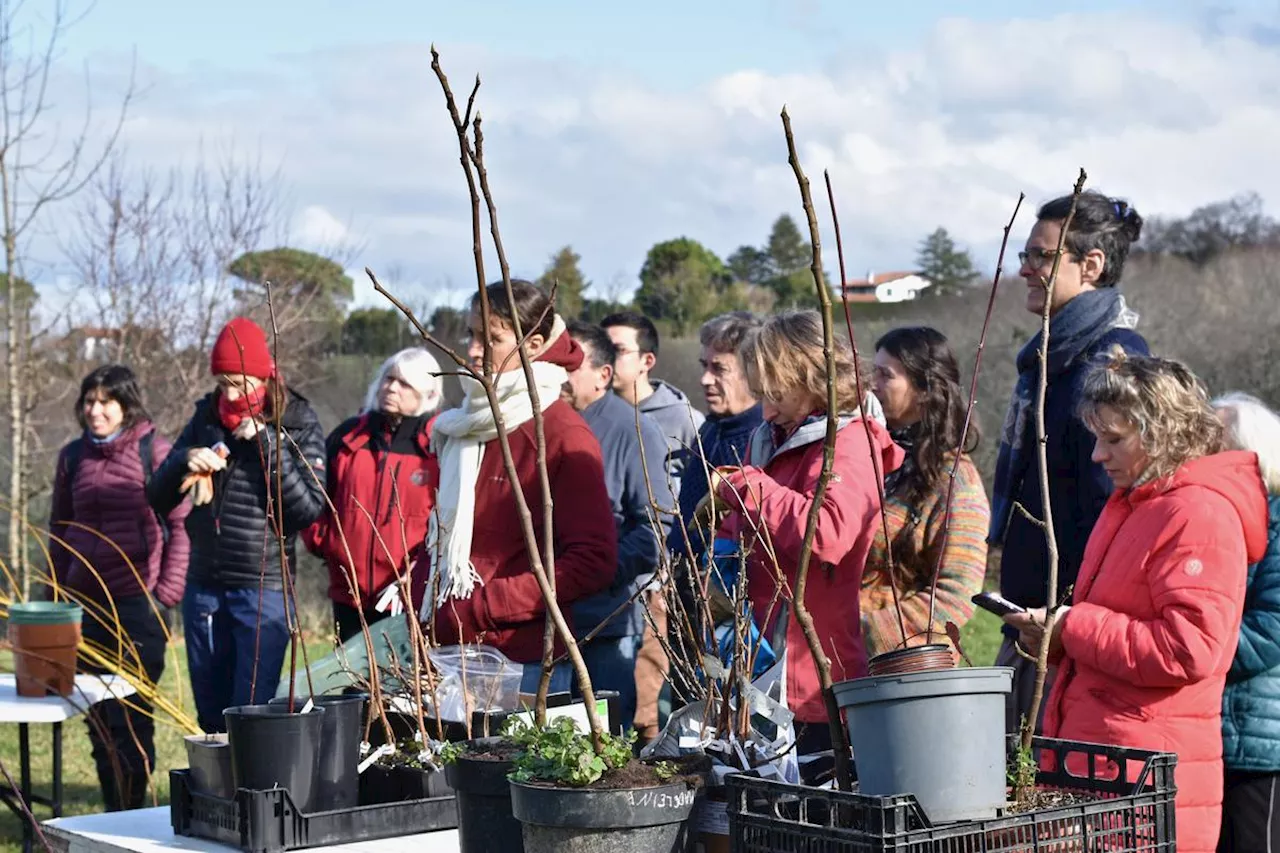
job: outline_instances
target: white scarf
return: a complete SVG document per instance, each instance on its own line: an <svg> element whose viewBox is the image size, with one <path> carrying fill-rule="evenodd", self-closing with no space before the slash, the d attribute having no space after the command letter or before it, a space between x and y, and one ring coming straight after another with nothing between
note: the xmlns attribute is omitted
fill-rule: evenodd
<svg viewBox="0 0 1280 853"><path fill-rule="evenodd" d="M421 616L424 621L430 617L433 606L443 605L448 598L469 598L476 585L482 582L471 560L477 479L487 443L498 436L495 419L481 382L463 374L459 379L466 396L459 407L445 411L436 418L432 430L431 445L440 463L440 482L435 509L430 518L426 547L430 557L429 589L436 589L436 578L440 575L438 599L433 603L429 595L424 600ZM495 392L508 433L533 418L533 409L524 371L517 369L493 377ZM544 362L534 362L531 366L542 412L557 400L569 373L561 366Z"/></svg>

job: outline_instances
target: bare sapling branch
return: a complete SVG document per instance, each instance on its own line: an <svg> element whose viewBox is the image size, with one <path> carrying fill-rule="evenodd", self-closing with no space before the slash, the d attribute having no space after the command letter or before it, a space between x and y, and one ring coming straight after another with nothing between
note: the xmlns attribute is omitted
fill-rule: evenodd
<svg viewBox="0 0 1280 853"><path fill-rule="evenodd" d="M554 503L547 464L545 426L531 359L523 341L532 330L523 330L517 313L512 311L515 337L522 342L518 350L522 368L530 395L534 426L537 469L543 506L543 551L542 560L551 592L555 593L554 554ZM509 305L515 305L511 275L497 221L497 212L484 162L483 135L481 116L477 111L473 125L474 147L472 159L490 220L490 228ZM554 649L552 620L548 614L544 638L543 667L535 700L534 712L537 725L545 724L546 704L551 680ZM594 704L593 691L584 666L579 673L580 688L587 703ZM549 302L554 313L555 299L554 288ZM475 95L474 89L467 109L470 114Z"/></svg>
<svg viewBox="0 0 1280 853"><path fill-rule="evenodd" d="M788 151L788 158L797 180L810 232L812 248L811 268L818 295L822 320L827 393L826 430L821 471L808 512L806 527L797 565L793 600L796 619L802 630L814 660L829 719L837 784L841 790L851 790L851 775L849 747L839 708L834 697L830 661L826 655L805 600L806 587L814 540L825 494L833 471L839 418L835 353L831 299L823 275L820 234L808 181L799 161L788 113L784 106L781 115ZM860 393L859 405L865 421L865 406Z"/></svg>
<svg viewBox="0 0 1280 853"><path fill-rule="evenodd" d="M498 250L508 297L512 295L512 284L502 247L492 196L483 167L482 151L477 150L484 137L479 136L474 150L468 135L468 123L459 112L456 101L433 44L431 49L432 67L442 88L459 142L460 160L467 181L472 210L473 251L477 273L478 298L482 325L487 331L491 315L484 272L480 206L482 193L477 187L477 173L483 183L483 194L489 210L492 233ZM582 682L582 691L595 749L601 752L603 728L598 718L584 661L557 601L547 567L540 554L531 511L522 489L516 486L513 491L522 532L533 572L548 612ZM526 345L526 330L520 329L518 316L513 316L519 356L531 397L535 429L538 435L538 467L547 509L547 550L550 555L553 549L550 520L549 483L540 407L531 367L532 360ZM520 483L505 422L493 383L494 366L489 338L487 334L483 336L484 354L480 381L495 419L495 428L506 474L513 485ZM478 77L465 114L470 118L479 84ZM545 720L545 698L538 716Z"/></svg>
<svg viewBox="0 0 1280 853"><path fill-rule="evenodd" d="M1012 228L1026 196L1021 191L1010 219L1004 228L995 271L992 282L982 328L977 346L965 417L952 463L944 507L942 533L930 591L926 644L932 644L936 615L937 589L949 540L951 515L953 504L955 483L966 446L976 401L978 382L987 335L1002 273L1005 255ZM958 643L952 643L960 651Z"/></svg>
<svg viewBox="0 0 1280 853"><path fill-rule="evenodd" d="M1039 482L1043 511L1041 519L1047 546L1046 612L1043 637L1037 654L1035 686L1026 720L1022 722L1021 745L1024 751L1030 749L1043 699L1048 666L1050 640L1056 619L1059 553L1052 513L1047 457L1047 437L1045 414L1048 380L1047 362L1051 320L1051 310L1056 282L1068 235L1087 177L1085 170L1081 168L1073 190L1070 206L1062 226L1049 277L1045 282L1045 294L1041 320L1041 337L1038 354L1039 370L1036 401L1034 410L1037 445Z"/></svg>
<svg viewBox="0 0 1280 853"><path fill-rule="evenodd" d="M896 616L904 646L908 643L909 639L901 606L896 567L888 518L885 479L880 456L876 451L866 410L865 391L862 381L861 364L847 296L844 292L844 282L847 281L839 221L829 172L823 171L833 220L841 287L841 298L848 337L856 370L855 375L860 419L866 435L879 499L881 525L886 544L885 551L888 560L887 573ZM826 291L819 279L820 288L825 295Z"/></svg>

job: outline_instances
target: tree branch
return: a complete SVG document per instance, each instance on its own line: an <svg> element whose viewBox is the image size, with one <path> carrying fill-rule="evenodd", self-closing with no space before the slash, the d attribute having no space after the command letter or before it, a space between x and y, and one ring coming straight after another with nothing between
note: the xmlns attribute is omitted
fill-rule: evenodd
<svg viewBox="0 0 1280 853"><path fill-rule="evenodd" d="M831 299L824 280L819 229L807 179L799 162L788 112L784 106L781 115L790 163L797 180L810 231L812 246L811 268L821 307L827 391L827 417L821 471L808 513L805 533L797 566L794 593L795 614L814 659L828 715L834 754L836 780L841 790L851 790L852 778L848 743L840 712L832 690L831 668L805 600L808 574L821 506L833 470L839 417L837 391L837 382Z"/></svg>

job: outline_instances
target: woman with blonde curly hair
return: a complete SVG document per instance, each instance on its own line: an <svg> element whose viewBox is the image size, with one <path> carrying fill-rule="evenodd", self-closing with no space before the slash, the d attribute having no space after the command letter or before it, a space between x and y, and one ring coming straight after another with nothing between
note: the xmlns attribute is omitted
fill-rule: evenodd
<svg viewBox="0 0 1280 853"><path fill-rule="evenodd" d="M1224 449L1223 428L1197 378L1180 362L1113 351L1086 378L1082 393L1081 416L1096 437L1093 459L1108 471L1115 488L1089 538L1071 605L1060 609L1048 641L1050 657L1060 665L1045 713L1044 733L1053 738L1176 752L1178 850L1188 853L1216 850L1223 791L1221 702L1240 628L1248 565L1263 556L1268 537L1266 493L1255 452ZM1044 639L1044 609L1005 618L1020 631L1020 642L1034 653Z"/></svg>
<svg viewBox="0 0 1280 853"><path fill-rule="evenodd" d="M738 538L747 557L748 593L765 637L775 637L783 610L775 601L778 582L783 582L783 598L792 597L808 517L822 468L828 397L821 319L816 311L797 311L771 317L743 341L738 353L751 391L762 401L765 423L752 435L744 467L720 470L714 493L731 508L720 530L721 538ZM880 408L874 396L866 395L868 424L861 423L854 360L848 343L838 339L835 354L838 421L833 473L823 496L813 546L805 601L831 660L834 681L865 676L867 664L861 629L859 598L863 570L879 519L880 506L871 453L878 454L883 473L896 471L905 456L880 422ZM827 717L813 658L796 621L790 617L785 625L788 701L796 715L798 752L805 753L831 748Z"/></svg>

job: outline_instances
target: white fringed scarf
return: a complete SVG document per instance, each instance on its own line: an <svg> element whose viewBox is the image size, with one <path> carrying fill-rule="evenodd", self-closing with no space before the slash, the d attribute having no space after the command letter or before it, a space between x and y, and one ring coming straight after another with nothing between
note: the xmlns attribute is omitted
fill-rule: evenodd
<svg viewBox="0 0 1280 853"><path fill-rule="evenodd" d="M482 385L472 377L463 375L459 379L466 396L460 406L437 415L432 429L431 446L440 463L440 482L435 509L430 518L426 546L430 559L429 589L438 589L437 599L433 602L430 595L424 597L422 619L428 619L434 606L441 606L450 598L468 599L476 585L482 582L471 560L477 482L487 443L497 437L495 418ZM533 409L524 371L518 368L494 377L495 392L507 430L511 431L533 418ZM557 400L569 373L560 365L535 361L531 366L542 412ZM548 345L564 333L564 322L557 316Z"/></svg>

